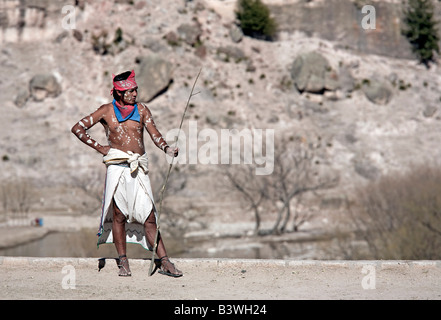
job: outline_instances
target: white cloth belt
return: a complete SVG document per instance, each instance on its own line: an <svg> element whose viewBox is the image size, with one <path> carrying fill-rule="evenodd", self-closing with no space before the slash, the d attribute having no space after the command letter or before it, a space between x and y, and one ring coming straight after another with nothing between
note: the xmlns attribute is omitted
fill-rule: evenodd
<svg viewBox="0 0 441 320"><path fill-rule="evenodd" d="M148 158L146 152L142 156L137 153L133 153L132 151L125 152L118 149L111 148L107 154L107 155L103 157L103 162L107 165L127 163L129 165L131 173L135 172L140 166L144 172L148 174Z"/></svg>

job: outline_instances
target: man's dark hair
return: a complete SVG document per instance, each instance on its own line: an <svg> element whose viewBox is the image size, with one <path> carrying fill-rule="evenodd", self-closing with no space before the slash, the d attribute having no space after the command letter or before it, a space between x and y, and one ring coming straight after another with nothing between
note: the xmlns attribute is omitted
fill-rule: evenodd
<svg viewBox="0 0 441 320"><path fill-rule="evenodd" d="M114 81L120 81L128 79L129 75L130 77L131 71L127 71L122 73L121 73L115 76Z"/></svg>
<svg viewBox="0 0 441 320"><path fill-rule="evenodd" d="M127 71L122 73L121 73L115 76L113 80L116 81L120 81L128 79L131 73L131 71ZM120 98L120 97L117 92L118 90L117 91L114 87L113 94L113 96L115 100L119 100ZM121 93L124 93L124 91L118 91Z"/></svg>

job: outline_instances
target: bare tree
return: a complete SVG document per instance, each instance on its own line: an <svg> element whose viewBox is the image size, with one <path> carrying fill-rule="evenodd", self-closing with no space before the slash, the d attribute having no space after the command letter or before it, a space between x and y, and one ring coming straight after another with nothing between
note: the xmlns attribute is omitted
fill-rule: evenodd
<svg viewBox="0 0 441 320"><path fill-rule="evenodd" d="M321 144L308 143L304 138L297 138L291 137L287 139L281 139L276 146L275 153L274 172L269 178L270 198L274 201L278 201L282 203L282 207L278 210L276 220L270 233L282 233L287 231L287 225L292 216L293 226L293 231L298 231L299 227L312 218L314 211L306 209L299 210L298 206L301 204L302 195L307 193L334 187L338 184L338 176L321 175L318 169L319 161L316 154ZM296 205L293 210L292 205L293 201Z"/></svg>
<svg viewBox="0 0 441 320"><path fill-rule="evenodd" d="M161 213L165 217L161 223L166 227L162 230L167 230L171 236L178 239L189 230L191 226L196 226L205 227L203 220L207 212L200 210L192 201L182 201L182 192L185 192L189 177L193 174L191 172L197 168L189 166L175 166L171 172L166 188L163 194L163 201ZM162 189L166 178L168 165L161 164L156 167L152 167L149 173L151 184L155 201L158 208ZM153 161L156 164L160 162L152 155Z"/></svg>
<svg viewBox="0 0 441 320"><path fill-rule="evenodd" d="M261 223L262 205L267 198L268 200L268 185L266 176L258 175L255 174L255 165L241 165L239 166L222 166L223 173L227 177L229 184L226 188L231 192L239 192L239 195L244 203L253 211L255 223L254 234L257 235L259 231ZM232 189L229 188L230 185Z"/></svg>
<svg viewBox="0 0 441 320"><path fill-rule="evenodd" d="M270 234L281 233L289 231L287 227L291 220L293 224L293 231L298 231L299 227L312 218L314 211L307 208L300 209L302 196L308 193L334 187L338 182L338 177L321 174L317 169L318 163L317 157L320 145L308 143L305 139L291 137L287 139L281 139L276 142L273 173L267 176L261 176L255 175L255 165L232 166L224 167L224 174L227 178L229 191L238 193L243 201L254 212L255 224L254 234ZM273 227L269 230L260 230L263 212L276 209L277 215ZM281 206L277 209L278 202Z"/></svg>
<svg viewBox="0 0 441 320"><path fill-rule="evenodd" d="M83 201L84 210L90 214L94 213L101 207L103 194L104 185L103 180L104 172L100 170L95 170L87 175L77 175L71 177L72 181L72 186L79 189L83 191L90 201Z"/></svg>
<svg viewBox="0 0 441 320"><path fill-rule="evenodd" d="M33 186L25 179L16 178L12 178L7 180L2 181L0 187L0 199L2 206L5 215L12 214L14 218L22 219L26 219L27 216L31 208L35 201L35 190Z"/></svg>

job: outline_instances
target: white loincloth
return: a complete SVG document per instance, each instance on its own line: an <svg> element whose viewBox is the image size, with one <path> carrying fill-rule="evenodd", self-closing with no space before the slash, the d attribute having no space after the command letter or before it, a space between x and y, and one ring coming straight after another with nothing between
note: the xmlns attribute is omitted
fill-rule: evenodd
<svg viewBox="0 0 441 320"><path fill-rule="evenodd" d="M127 217L127 223L125 224L126 238L127 243L135 243L139 244L148 250L152 249L146 238L145 234L144 223L153 209L156 218L157 213L151 188L150 180L148 174L148 159L146 154L140 156L139 154L130 152L127 153L117 149L111 148L107 155L103 157L103 162L107 165L107 170L103 201L101 220L99 231L98 245L105 243L113 243L112 225L114 212L112 200L114 200L119 209Z"/></svg>

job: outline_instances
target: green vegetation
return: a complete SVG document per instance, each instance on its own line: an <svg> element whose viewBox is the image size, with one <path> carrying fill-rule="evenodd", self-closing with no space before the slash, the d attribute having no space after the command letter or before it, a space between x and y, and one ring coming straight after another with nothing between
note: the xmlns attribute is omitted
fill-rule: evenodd
<svg viewBox="0 0 441 320"><path fill-rule="evenodd" d="M240 23L240 27L245 35L255 38L259 39L268 40L273 40L275 36L277 30L277 26L275 21L270 15L270 11L268 7L260 0L238 0L237 5L236 16Z"/></svg>
<svg viewBox="0 0 441 320"><path fill-rule="evenodd" d="M115 32L115 34L113 42L114 44L118 44L122 42L123 40L123 32L121 28L119 26Z"/></svg>
<svg viewBox="0 0 441 320"><path fill-rule="evenodd" d="M437 26L438 22L434 20L434 8L432 0L409 0L407 6L404 11L404 23L406 27L402 32L405 35L412 46L412 50L416 55L420 62L428 67L430 62L434 62L435 54L439 54L439 36Z"/></svg>

